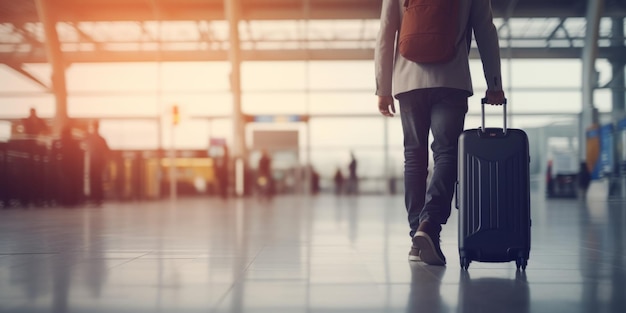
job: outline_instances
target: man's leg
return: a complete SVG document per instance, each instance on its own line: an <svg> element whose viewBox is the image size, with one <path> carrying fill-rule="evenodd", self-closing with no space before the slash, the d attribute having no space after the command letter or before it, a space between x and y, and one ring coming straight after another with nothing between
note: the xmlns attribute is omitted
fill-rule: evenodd
<svg viewBox="0 0 626 313"><path fill-rule="evenodd" d="M454 193L454 185L457 178L458 138L464 128L465 115L467 111L467 93L459 90L441 88L434 91L431 95L431 128L434 140L432 146L434 162L433 174L427 189L425 205L420 215L420 223L414 241L421 251L421 257L427 264L440 265L445 265L445 257L440 249L439 240L441 225L446 223L451 211L451 203Z"/></svg>
<svg viewBox="0 0 626 313"><path fill-rule="evenodd" d="M419 216L424 206L428 171L428 137L430 125L430 108L427 102L428 94L428 90L416 90L398 96L400 105L402 126L404 138L404 175L405 197L405 204L408 215L408 220L410 228L410 236L413 237L419 225Z"/></svg>
<svg viewBox="0 0 626 313"><path fill-rule="evenodd" d="M452 199L454 195L454 186L457 178L458 156L458 139L464 128L465 116L468 108L466 91L440 88L432 94L433 107L431 111L431 128L433 135L432 147L434 163L432 178L426 192L426 203L420 217L420 221L430 221L437 224L445 224L450 215Z"/></svg>

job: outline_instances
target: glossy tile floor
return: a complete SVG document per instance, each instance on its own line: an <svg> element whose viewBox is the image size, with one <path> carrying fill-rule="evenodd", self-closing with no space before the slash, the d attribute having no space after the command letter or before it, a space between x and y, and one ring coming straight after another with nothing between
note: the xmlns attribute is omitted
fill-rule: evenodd
<svg viewBox="0 0 626 313"><path fill-rule="evenodd" d="M402 196L336 197L332 195L313 197L280 197L269 203L248 199L223 200L208 198L179 199L174 205L170 202L107 203L101 208L88 207L75 209L53 208L0 210L0 312L266 312L271 313L362 312L569 312L626 312L626 201L607 201L602 190L592 190L587 200L547 200L538 192L533 192L533 219L531 256L526 272L517 272L514 263L472 263L467 273L460 269L457 248L456 211L442 233L442 245L448 260L447 268L407 262L409 242Z"/></svg>

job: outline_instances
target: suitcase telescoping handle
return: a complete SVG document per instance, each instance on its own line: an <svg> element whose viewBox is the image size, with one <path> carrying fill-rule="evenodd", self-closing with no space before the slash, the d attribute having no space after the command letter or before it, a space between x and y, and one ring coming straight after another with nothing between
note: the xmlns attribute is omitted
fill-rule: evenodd
<svg viewBox="0 0 626 313"><path fill-rule="evenodd" d="M483 133L486 131L485 126L485 105L487 102L487 98L482 98L481 101L481 109L482 125L481 129ZM507 99L504 99L504 101L502 105L503 107L503 133L506 134L507 132Z"/></svg>

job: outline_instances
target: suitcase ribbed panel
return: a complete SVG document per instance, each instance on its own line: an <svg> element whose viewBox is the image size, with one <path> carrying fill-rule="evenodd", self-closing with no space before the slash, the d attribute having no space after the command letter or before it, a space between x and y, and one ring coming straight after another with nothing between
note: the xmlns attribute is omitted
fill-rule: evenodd
<svg viewBox="0 0 626 313"><path fill-rule="evenodd" d="M528 160L524 155L516 154L504 160L488 161L474 155L469 155L466 159L466 169L467 177L470 181L466 184L467 206L466 211L469 215L467 220L466 237L478 232L493 229L502 229L516 233L523 232L523 225L519 222L528 220L527 211L528 200L525 196L528 192L527 187Z"/></svg>
<svg viewBox="0 0 626 313"><path fill-rule="evenodd" d="M459 138L459 166L456 204L459 211L459 253L461 264L466 268L472 260L487 262L506 262L515 260L518 266L524 267L529 257L530 245L530 193L528 139L525 133L518 129L510 129L504 134L501 129L488 128L483 132L479 129L465 130Z"/></svg>

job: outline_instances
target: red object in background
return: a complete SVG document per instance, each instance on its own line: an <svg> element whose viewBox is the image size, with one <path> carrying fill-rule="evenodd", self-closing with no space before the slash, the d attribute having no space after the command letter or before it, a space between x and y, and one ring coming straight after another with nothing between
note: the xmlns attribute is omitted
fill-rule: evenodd
<svg viewBox="0 0 626 313"><path fill-rule="evenodd" d="M178 125L180 120L179 110L177 105L173 105L172 108L172 121L173 125Z"/></svg>

